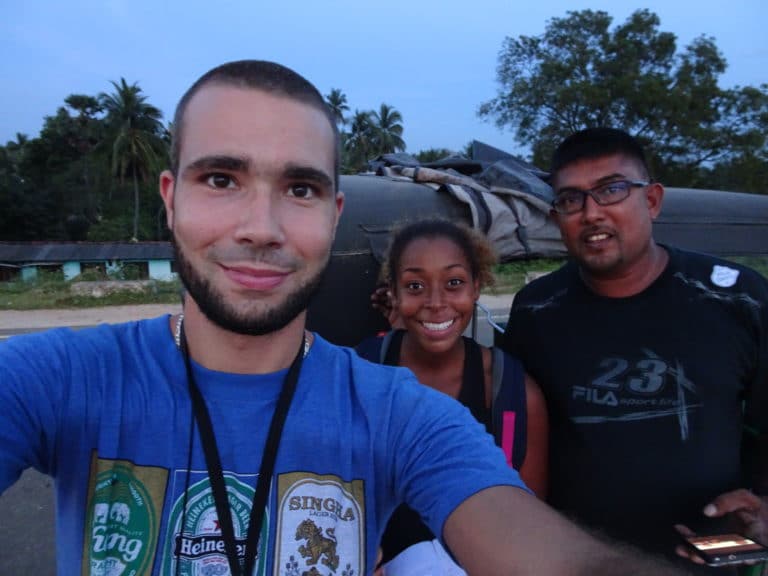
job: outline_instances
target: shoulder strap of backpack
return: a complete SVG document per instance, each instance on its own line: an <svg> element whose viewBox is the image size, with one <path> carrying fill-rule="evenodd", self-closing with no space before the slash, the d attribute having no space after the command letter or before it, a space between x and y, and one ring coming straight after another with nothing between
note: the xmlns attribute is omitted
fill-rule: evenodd
<svg viewBox="0 0 768 576"><path fill-rule="evenodd" d="M395 366L399 365L400 349L404 332L403 330L390 330L382 339L379 361L380 364Z"/></svg>
<svg viewBox="0 0 768 576"><path fill-rule="evenodd" d="M527 414L524 372L520 362L505 354L501 349L494 347L492 351L492 397L491 401L492 423L495 441L502 449L506 455L508 464L518 470L522 464L525 457L526 448Z"/></svg>

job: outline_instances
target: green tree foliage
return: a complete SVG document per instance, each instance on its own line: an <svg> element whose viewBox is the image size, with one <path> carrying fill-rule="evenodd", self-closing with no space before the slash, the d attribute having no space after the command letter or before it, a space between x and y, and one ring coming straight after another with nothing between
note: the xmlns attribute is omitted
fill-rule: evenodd
<svg viewBox="0 0 768 576"><path fill-rule="evenodd" d="M455 157L456 153L446 148L430 148L419 152L414 155L416 160L423 164L434 162L454 155Z"/></svg>
<svg viewBox="0 0 768 576"><path fill-rule="evenodd" d="M639 137L649 148L654 171L657 177L672 185L704 187L715 182L727 187L756 191L745 178L724 182L725 174L747 166L764 165L768 158L767 122L768 114L768 86L722 89L717 81L727 66L712 37L700 36L679 52L674 34L659 30L659 17L648 10L637 10L623 23L611 28L612 18L604 11L581 10L568 12L566 17L550 19L542 36L506 37L499 56L497 75L499 87L496 97L480 106L479 116L494 120L498 126L511 128L520 144L531 147L534 164L546 166L552 151L559 141L572 132L589 126L610 126L622 128Z"/></svg>
<svg viewBox="0 0 768 576"><path fill-rule="evenodd" d="M373 127L373 141L376 152L380 154L404 151L406 147L402 138L403 130L403 119L401 114L392 106L382 103L378 111L372 111L370 114Z"/></svg>
<svg viewBox="0 0 768 576"><path fill-rule="evenodd" d="M69 95L55 113L45 118L38 138L28 138L22 135L0 147L0 240L122 240L134 237L144 239L167 239L161 202L156 191L156 175L166 160L169 141L168 130L160 124L160 112L153 106L149 105L139 86L122 81L112 84L115 92L96 96L80 94Z"/></svg>
<svg viewBox="0 0 768 576"><path fill-rule="evenodd" d="M140 203L140 194L139 183L150 181L159 171L165 146L163 141L164 131L161 121L162 115L159 109L148 103L140 88L136 83L128 85L123 77L119 83L112 82L115 91L111 93L102 93L98 99L106 113L107 138L111 145L111 162L112 172L122 180L130 174L133 185L134 210L133 214L132 238L137 239L139 235Z"/></svg>
<svg viewBox="0 0 768 576"><path fill-rule="evenodd" d="M375 153L374 145L375 133L375 128L372 120L370 111L365 111L355 110L350 121L350 128L349 132L344 139L344 161L346 171L355 172L364 169L366 163Z"/></svg>
<svg viewBox="0 0 768 576"><path fill-rule="evenodd" d="M325 99L333 115L340 130L348 123L344 114L350 110L347 102L347 98L343 91L334 87L329 94L325 95Z"/></svg>
<svg viewBox="0 0 768 576"><path fill-rule="evenodd" d="M5 147L0 147L0 240L35 240L47 230L56 227L56 220L53 209L53 203L46 189L37 188L25 176L21 168L24 158L25 148L30 140L24 135L18 133L15 141L9 141Z"/></svg>
<svg viewBox="0 0 768 576"><path fill-rule="evenodd" d="M406 145L402 137L403 132L402 115L392 106L385 104L381 104L378 111L365 111L355 110L349 122L349 132L343 134L344 168L346 172L357 172L365 169L368 160L382 154L406 150Z"/></svg>

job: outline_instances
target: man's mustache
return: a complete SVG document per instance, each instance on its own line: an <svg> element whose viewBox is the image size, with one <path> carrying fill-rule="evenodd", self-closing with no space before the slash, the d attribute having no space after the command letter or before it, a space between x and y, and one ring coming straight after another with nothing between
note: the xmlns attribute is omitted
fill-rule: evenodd
<svg viewBox="0 0 768 576"><path fill-rule="evenodd" d="M293 270L300 267L299 259L287 253L280 248L270 248L262 246L255 247L243 246L229 246L225 247L213 246L208 251L207 255L209 259L226 264L227 262L240 263L263 264L283 269Z"/></svg>

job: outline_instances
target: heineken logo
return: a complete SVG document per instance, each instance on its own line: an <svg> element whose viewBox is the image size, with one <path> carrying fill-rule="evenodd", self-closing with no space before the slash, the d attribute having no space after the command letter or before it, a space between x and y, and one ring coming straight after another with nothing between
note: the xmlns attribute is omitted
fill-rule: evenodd
<svg viewBox="0 0 768 576"><path fill-rule="evenodd" d="M167 473L161 469L139 467L130 462L117 460L100 460L94 457L91 472L91 489L89 495L89 514L85 528L83 572L92 576L134 576L148 574L151 570L158 534L159 514L156 505L159 489L164 486Z"/></svg>
<svg viewBox="0 0 768 576"><path fill-rule="evenodd" d="M186 513L184 513L184 488L187 472L183 471L177 474L174 493L174 504L168 521L161 574L168 576L180 575L185 576L222 576L230 574L224 541L207 473L192 472L190 484L186 499ZM233 524L237 552L242 564L245 554L245 547L254 489L231 474L225 474L225 483ZM263 574L263 560L266 555L266 535L260 539L255 574ZM262 535L268 534L268 514L265 514L261 529Z"/></svg>
<svg viewBox="0 0 768 576"><path fill-rule="evenodd" d="M219 536L209 537L203 536L191 537L180 535L176 538L175 556L195 559L193 558L200 558L210 553L215 552L222 554L226 554L225 542L223 538ZM237 552L240 557L244 556L245 550L245 539L238 539L236 543Z"/></svg>

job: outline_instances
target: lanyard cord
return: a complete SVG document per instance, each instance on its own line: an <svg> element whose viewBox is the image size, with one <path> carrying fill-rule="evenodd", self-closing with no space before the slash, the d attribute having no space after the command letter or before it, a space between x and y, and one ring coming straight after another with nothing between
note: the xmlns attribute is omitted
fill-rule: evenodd
<svg viewBox="0 0 768 576"><path fill-rule="evenodd" d="M231 511L228 501L222 466L208 409L201 392L196 383L193 372L183 325L180 328L181 350L184 358L189 391L194 415L199 430L215 505L230 570L231 576L249 575L253 573L257 548L260 537L261 527L281 434L297 383L305 350L305 343L304 339L288 371L281 390L271 422L262 460L251 510L246 542L244 571L241 570L234 533Z"/></svg>

